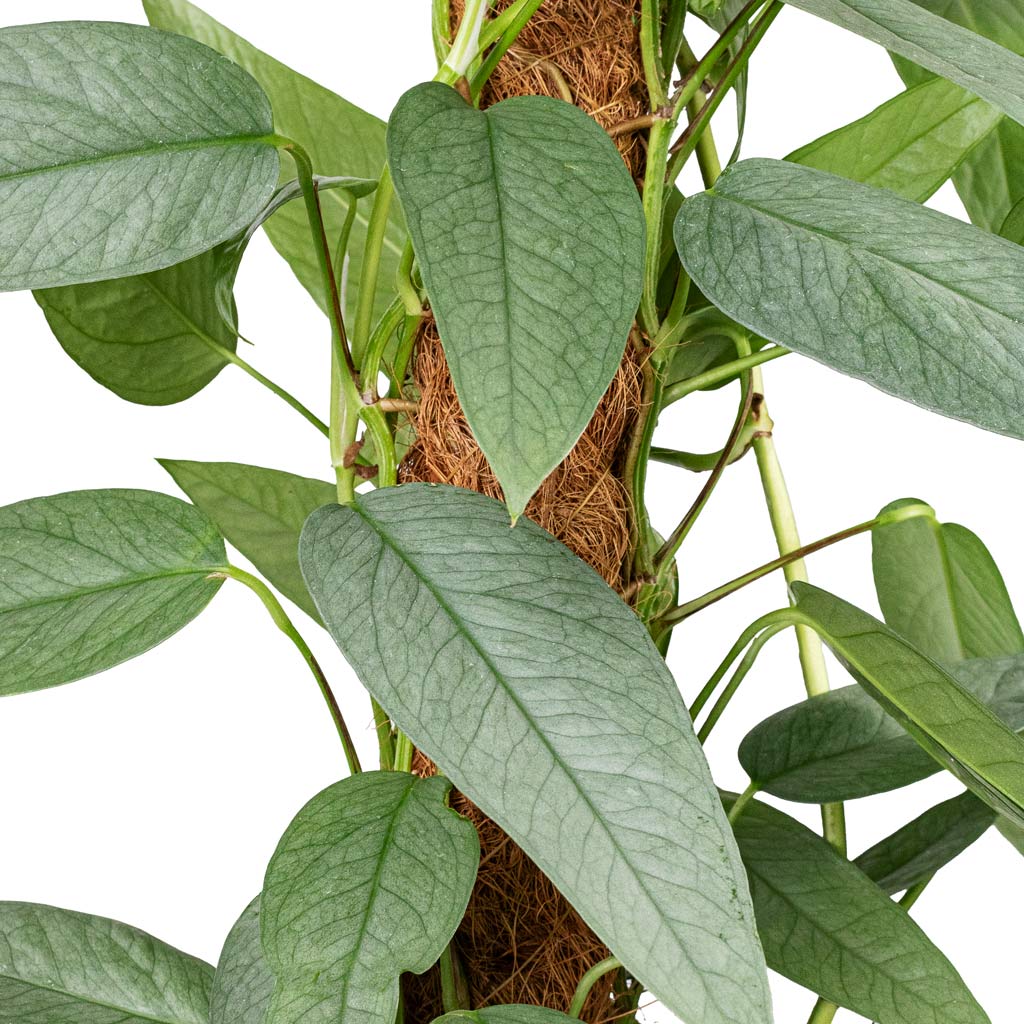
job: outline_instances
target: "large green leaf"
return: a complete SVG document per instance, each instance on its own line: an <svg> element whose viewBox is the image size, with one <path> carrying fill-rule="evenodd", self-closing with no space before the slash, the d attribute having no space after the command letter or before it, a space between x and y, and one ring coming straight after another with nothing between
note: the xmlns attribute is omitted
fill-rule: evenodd
<svg viewBox="0 0 1024 1024"><path fill-rule="evenodd" d="M208 1024L213 967L167 945L137 929L112 920L36 904L0 902L0 1019L6 1024Z"/></svg>
<svg viewBox="0 0 1024 1024"><path fill-rule="evenodd" d="M368 772L345 779L321 792L302 809L285 832L268 867L261 902L261 933L266 960L277 979L266 1024L312 1024L319 1021L393 1024L399 1003L399 977L404 971L423 973L437 961L465 913L476 875L480 844L473 824L445 806L450 783L438 777L422 779L408 773Z"/></svg>
<svg viewBox="0 0 1024 1024"><path fill-rule="evenodd" d="M798 611L817 631L855 679L929 754L996 810L1024 826L1024 740L977 697L944 670L879 621L837 597L807 584L792 585Z"/></svg>
<svg viewBox="0 0 1024 1024"><path fill-rule="evenodd" d="M1000 112L978 97L941 78L932 78L901 93L859 120L826 135L792 153L785 159L893 192L915 202L924 202L944 183L1003 118Z"/></svg>
<svg viewBox="0 0 1024 1024"><path fill-rule="evenodd" d="M467 795L515 839L644 985L681 1019L708 1024L764 1024L772 1018L766 980L742 867L707 766L672 678L643 626L616 594L585 564L529 520L510 530L502 505L478 494L445 487L408 485L361 496L349 507L329 506L314 512L302 534L299 561L327 627L365 684L405 731Z"/></svg>
<svg viewBox="0 0 1024 1024"><path fill-rule="evenodd" d="M971 658L991 658L1024 652L1024 637L999 570L980 538L960 525L940 523L932 516L899 520L872 530L874 580L885 623L928 656L947 664ZM879 516L904 505L921 504L912 498L888 505Z"/></svg>
<svg viewBox="0 0 1024 1024"><path fill-rule="evenodd" d="M406 92L394 110L387 133L391 166L458 395L476 439L498 477L511 513L518 516L535 490L578 440L619 366L641 292L645 223L637 190L617 150L599 125L571 103L539 96L513 98L483 111L472 109L452 88L431 82Z"/></svg>
<svg viewBox="0 0 1024 1024"><path fill-rule="evenodd" d="M0 152L0 290L38 288L106 279L155 270L188 259L231 236L248 224L269 198L279 173L269 102L255 81L234 64L194 41L143 27L110 23L65 22L0 29L0 120L5 126Z"/></svg>
<svg viewBox="0 0 1024 1024"><path fill-rule="evenodd" d="M386 162L384 122L267 55L186 0L142 0L149 24L197 39L235 61L258 81L270 98L276 130L301 144L309 154L317 174L378 178ZM295 205L281 209L265 226L268 237L316 302L324 309L323 285L304 210ZM398 264L407 235L399 206L395 203L387 223L375 308L379 316L392 301ZM347 276L349 305L359 291L369 210L367 204L359 204L348 250ZM322 208L329 239L339 237L351 200L349 193L338 192L323 196Z"/></svg>
<svg viewBox="0 0 1024 1024"><path fill-rule="evenodd" d="M723 311L755 332L920 406L1000 432L1024 438L1019 396L1024 392L1024 291L1017 285L1024 276L1024 248L882 190L780 160L751 160L726 171L711 190L684 203L674 233L682 261L702 291Z"/></svg>
<svg viewBox="0 0 1024 1024"><path fill-rule="evenodd" d="M988 39L934 14L917 0L785 0L790 4L868 39L960 85L993 104L1019 123L1024 123L1024 59Z"/></svg>
<svg viewBox="0 0 1024 1024"><path fill-rule="evenodd" d="M302 527L311 512L337 498L335 485L281 471L233 463L207 463L190 461L158 460L195 505L210 518L225 538L254 564L261 574L283 594L319 621L319 617L302 576L298 558L298 544Z"/></svg>
<svg viewBox="0 0 1024 1024"><path fill-rule="evenodd" d="M214 976L210 1002L209 1024L264 1024L275 985L275 980L264 958L260 935L260 900L259 896L251 902L233 927L226 940Z"/></svg>
<svg viewBox="0 0 1024 1024"><path fill-rule="evenodd" d="M979 838L996 820L997 814L971 792L966 793L939 803L857 857L854 863L887 893L892 894L905 890L925 879L960 854Z"/></svg>
<svg viewBox="0 0 1024 1024"><path fill-rule="evenodd" d="M434 1024L570 1024L577 1019L559 1011L540 1006L520 1004L486 1006L475 1010L458 1010L447 1013L435 1020Z"/></svg>
<svg viewBox="0 0 1024 1024"><path fill-rule="evenodd" d="M786 708L761 722L742 741L738 754L744 769L769 793L796 802L825 803L855 799L906 786L938 772L941 768L865 690L851 685ZM966 662L950 669L960 683L1013 729L1024 729L1024 657L1009 657Z"/></svg>
<svg viewBox="0 0 1024 1024"><path fill-rule="evenodd" d="M736 838L749 876L759 930L770 968L830 1000L880 1024L987 1024L988 1019L950 963L906 913L848 861L838 855L823 839L780 811L755 801L745 810L735 825Z"/></svg>
<svg viewBox="0 0 1024 1024"><path fill-rule="evenodd" d="M143 275L35 291L35 295L55 336L69 355L97 381L125 399L147 405L163 405L185 400L201 390L229 362L236 343L236 319L232 290L241 261L252 235L269 216L302 193L295 180L284 184L244 230L210 250L185 262ZM319 179L320 192L340 187L352 195L364 195L373 190L375 182L362 179Z"/></svg>
<svg viewBox="0 0 1024 1024"><path fill-rule="evenodd" d="M227 561L222 539L207 518L192 506L167 495L137 490L77 491L28 500L0 508L0 695L23 693L58 685L104 670L148 650L182 628L206 606L221 584L208 576Z"/></svg>
<svg viewBox="0 0 1024 1024"><path fill-rule="evenodd" d="M955 176L954 181L972 222L992 232L998 232L1011 208L1024 198L1024 127L1009 118L1003 118L997 128L968 158ZM1017 54L1024 54L1024 24L1018 0L913 0L917 5L939 16L996 42ZM921 82L928 77L926 70L897 56L895 65L907 83Z"/></svg>

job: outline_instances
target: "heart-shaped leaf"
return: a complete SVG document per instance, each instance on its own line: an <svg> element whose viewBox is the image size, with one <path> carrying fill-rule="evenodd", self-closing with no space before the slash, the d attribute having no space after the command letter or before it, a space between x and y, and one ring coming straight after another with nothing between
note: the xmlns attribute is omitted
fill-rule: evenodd
<svg viewBox="0 0 1024 1024"><path fill-rule="evenodd" d="M619 366L641 295L645 228L638 192L615 146L596 122L568 102L537 96L513 98L482 111L470 107L452 88L429 82L407 92L394 109L387 132L390 163L459 399L476 439L498 477L513 518L519 515L536 489L578 440Z"/></svg>
<svg viewBox="0 0 1024 1024"><path fill-rule="evenodd" d="M299 143L309 153L316 173L378 179L386 163L384 122L262 52L187 0L142 0L150 25L196 39L231 59L251 74L270 98L276 130ZM312 297L326 313L322 279L316 252L312 246L305 211L298 205L283 208L265 225L267 235ZM386 226L374 313L379 317L392 301L399 262L407 234L398 203L393 204ZM357 209L346 260L347 296L359 295L369 210L362 203ZM323 195L322 210L329 239L338 239L353 198L350 192L339 192Z"/></svg>
<svg viewBox="0 0 1024 1024"><path fill-rule="evenodd" d="M744 738L738 752L743 769L768 793L797 802L824 803L851 800L910 785L940 771L940 767L864 689L850 685L792 706L765 719ZM950 669L959 682L1014 730L1024 729L1024 657L968 661Z"/></svg>
<svg viewBox="0 0 1024 1024"><path fill-rule="evenodd" d="M804 583L792 585L797 608L807 623L812 625L855 679L932 757L996 810L1024 827L1024 740L979 699L943 669L878 620L833 595Z"/></svg>
<svg viewBox="0 0 1024 1024"><path fill-rule="evenodd" d="M242 230L269 200L279 169L269 102L255 81L239 67L197 42L144 27L113 23L63 22L0 29L0 63L6 69L0 87L0 120L7 126L0 154L0 290L50 287L145 273L184 261Z"/></svg>
<svg viewBox="0 0 1024 1024"><path fill-rule="evenodd" d="M252 235L268 217L301 194L297 181L282 185L251 224L241 232L205 253L179 264L147 274L36 291L35 296L61 346L93 378L126 400L149 405L164 405L185 400L201 390L232 359L237 337L237 320L232 291L241 261ZM360 179L317 179L321 195L339 187L356 196L370 193L376 182Z"/></svg>
<svg viewBox="0 0 1024 1024"><path fill-rule="evenodd" d="M973 223L989 231L1001 233L1000 227L1012 206L1024 198L1024 127L1009 118L1002 118L995 131L972 152L954 177L957 190ZM1024 25L1018 0L913 0L917 6L993 41L1017 54L1024 54ZM897 69L906 83L913 84L925 81L929 76L926 70L906 59L894 56ZM1005 235L1018 243L1024 239Z"/></svg>
<svg viewBox="0 0 1024 1024"><path fill-rule="evenodd" d="M319 621L319 617L302 576L298 558L299 537L303 525L311 512L336 498L336 485L276 470L233 463L208 463L188 461L158 460L194 504L210 519L225 538L257 567L260 573L283 594Z"/></svg>
<svg viewBox="0 0 1024 1024"><path fill-rule="evenodd" d="M997 566L979 537L957 524L941 524L931 515L894 521L872 530L874 580L885 622L925 654L945 664L976 658L989 658L1024 653L1024 636ZM921 504L910 498L888 505L879 516L904 505Z"/></svg>
<svg viewBox="0 0 1024 1024"><path fill-rule="evenodd" d="M400 973L422 973L437 961L465 913L477 871L480 844L473 824L445 806L450 783L440 777L421 779L407 773L367 772L346 779L321 792L302 809L285 832L268 867L261 902L261 936L266 960L277 980L266 1024L311 1024L315 1021L393 1023L398 1006Z"/></svg>
<svg viewBox="0 0 1024 1024"><path fill-rule="evenodd" d="M736 838L749 875L758 927L770 968L832 1001L880 1024L988 1024L988 1019L953 967L908 914L818 835L779 811L754 800L735 823Z"/></svg>
<svg viewBox="0 0 1024 1024"><path fill-rule="evenodd" d="M7 1024L178 1024L208 1024L213 968L134 928L112 920L36 904L0 902L0 1019Z"/></svg>
<svg viewBox="0 0 1024 1024"><path fill-rule="evenodd" d="M223 541L208 519L196 508L168 495L136 490L76 491L0 507L0 695L23 693L58 685L110 668L155 646L192 620L212 598L222 582L209 576L227 563Z"/></svg>
<svg viewBox="0 0 1024 1024"><path fill-rule="evenodd" d="M908 889L950 862L983 835L996 820L996 813L972 793L966 792L936 805L857 857L854 863L887 893L892 894Z"/></svg>
<svg viewBox="0 0 1024 1024"><path fill-rule="evenodd" d="M789 4L864 37L960 85L993 104L1019 123L1024 123L1024 58L980 35L933 13L917 0L785 0Z"/></svg>
<svg viewBox="0 0 1024 1024"><path fill-rule="evenodd" d="M759 334L920 406L1000 432L1024 438L1019 397L1024 391L1024 293L1017 285L1024 276L1024 248L890 193L795 164L753 159L726 171L712 189L684 203L676 222L675 236L681 259L698 286L721 310Z"/></svg>
<svg viewBox="0 0 1024 1024"><path fill-rule="evenodd" d="M915 202L924 202L945 182L1004 118L1001 113L989 104L945 79L933 78L908 89L859 120L826 135L790 154L787 160L891 191Z"/></svg>
<svg viewBox="0 0 1024 1024"><path fill-rule="evenodd" d="M263 956L260 934L260 900L258 896L248 906L234 926L226 939L214 976L210 1002L209 1024L264 1024L275 984L275 980Z"/></svg>
<svg viewBox="0 0 1024 1024"><path fill-rule="evenodd" d="M703 1024L764 1024L772 1019L764 966L754 929L744 873L711 776L674 682L642 623L598 575L528 519L511 530L503 506L479 494L445 487L407 485L360 496L350 507L328 506L312 514L299 543L302 569L325 624L364 683L414 742L539 865L632 973L678 1017Z"/></svg>

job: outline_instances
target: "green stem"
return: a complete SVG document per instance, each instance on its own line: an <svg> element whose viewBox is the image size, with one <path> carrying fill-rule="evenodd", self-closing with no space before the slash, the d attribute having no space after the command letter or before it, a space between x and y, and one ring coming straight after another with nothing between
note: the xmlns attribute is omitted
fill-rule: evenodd
<svg viewBox="0 0 1024 1024"><path fill-rule="evenodd" d="M808 1024L832 1024L839 1007L823 998L819 998L808 1020Z"/></svg>
<svg viewBox="0 0 1024 1024"><path fill-rule="evenodd" d="M468 989L457 959L457 954L454 948L454 942L449 942L442 953L439 963L442 991L442 1006L446 1013L461 1010L467 1010L471 1008L471 1004Z"/></svg>
<svg viewBox="0 0 1024 1024"><path fill-rule="evenodd" d="M390 211L395 195L393 182L389 167L385 165L376 191L367 227L353 334L353 358L356 365L361 365L362 358L369 341L373 325L373 314L380 273L380 266Z"/></svg>
<svg viewBox="0 0 1024 1024"><path fill-rule="evenodd" d="M440 67L447 56L451 46L450 17L450 0L432 0L432 31L436 61Z"/></svg>
<svg viewBox="0 0 1024 1024"><path fill-rule="evenodd" d="M713 368L689 379L677 382L665 388L663 399L663 408L693 393L727 381L741 373L788 354L789 350L777 345L759 350L755 353L748 353L737 359Z"/></svg>
<svg viewBox="0 0 1024 1024"><path fill-rule="evenodd" d="M481 52L488 46L494 43L492 48L473 77L470 89L473 101L477 104L484 87L498 64L516 40L529 20L540 6L543 0L519 0L519 2L506 9L499 17L485 24L480 36Z"/></svg>
<svg viewBox="0 0 1024 1024"><path fill-rule="evenodd" d="M616 957L610 956L592 967L584 974L577 987L568 1011L568 1017L579 1019L588 998L595 984L603 977L613 971L620 970L623 965Z"/></svg>
<svg viewBox="0 0 1024 1024"><path fill-rule="evenodd" d="M394 760L394 770L408 773L411 769L414 752L414 748L412 743L408 736L399 731L396 736Z"/></svg>
<svg viewBox="0 0 1024 1024"><path fill-rule="evenodd" d="M925 890L933 878L936 872L932 872L906 891L899 901L899 905L908 912L914 905Z"/></svg>
<svg viewBox="0 0 1024 1024"><path fill-rule="evenodd" d="M651 111L657 111L666 105L668 98L665 86L666 77L662 60L661 47L661 0L642 0L640 24L640 41L642 60Z"/></svg>
<svg viewBox="0 0 1024 1024"><path fill-rule="evenodd" d="M722 457L725 450L721 449L715 452L703 453L688 452L664 447L652 446L650 453L650 460L696 473L712 472ZM729 460L730 465L744 455L746 448L741 437L737 450L733 452Z"/></svg>
<svg viewBox="0 0 1024 1024"><path fill-rule="evenodd" d="M434 80L452 84L466 76L472 64L479 55L481 48L481 31L489 4L488 0L466 0L464 11L457 34L445 59Z"/></svg>
<svg viewBox="0 0 1024 1024"><path fill-rule="evenodd" d="M730 825L734 825L747 807L759 791L761 787L760 783L752 781L740 796L736 800L728 812L727 817Z"/></svg>
<svg viewBox="0 0 1024 1024"><path fill-rule="evenodd" d="M360 773L361 768L355 747L339 706L324 673L312 652L287 615L277 598L267 585L257 577L240 568L228 565L214 574L233 579L247 586L260 598L275 624L293 643L306 662L312 673L328 708L343 746L349 769L352 774Z"/></svg>

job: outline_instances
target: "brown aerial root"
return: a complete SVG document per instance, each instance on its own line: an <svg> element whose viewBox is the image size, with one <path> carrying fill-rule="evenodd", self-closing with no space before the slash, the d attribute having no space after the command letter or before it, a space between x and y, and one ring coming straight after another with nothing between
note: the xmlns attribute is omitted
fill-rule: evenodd
<svg viewBox="0 0 1024 1024"><path fill-rule="evenodd" d="M629 496L619 474L625 441L640 406L642 383L638 357L631 345L620 369L575 448L541 485L524 512L599 572L610 585L623 591L625 562L629 549ZM416 343L412 378L421 398L414 420L416 439L399 468L399 482L443 483L470 489L501 500L501 488L471 432L458 400L434 321L427 316Z"/></svg>
<svg viewBox="0 0 1024 1024"><path fill-rule="evenodd" d="M481 107L515 96L539 94L568 99L592 115L607 130L649 112L638 38L640 0L545 0L493 73L481 97ZM634 177L642 175L645 155L642 131L620 134L614 139ZM457 26L464 7L464 0L451 0L452 26ZM493 11L499 13L511 4L511 0L498 0Z"/></svg>
<svg viewBox="0 0 1024 1024"><path fill-rule="evenodd" d="M465 796L454 789L450 806L474 822L481 838L481 859L477 882L466 914L455 936L455 952L464 967L472 1006L525 1003L567 1011L580 978L589 968L611 954L561 894L524 852ZM404 976L404 1020L409 1024L428 1024L441 1010L439 974L436 969L422 976ZM608 974L594 987L582 1013L582 1020L595 1024L617 1016L613 990L614 974ZM435 774L435 765L417 750L412 769L423 777Z"/></svg>

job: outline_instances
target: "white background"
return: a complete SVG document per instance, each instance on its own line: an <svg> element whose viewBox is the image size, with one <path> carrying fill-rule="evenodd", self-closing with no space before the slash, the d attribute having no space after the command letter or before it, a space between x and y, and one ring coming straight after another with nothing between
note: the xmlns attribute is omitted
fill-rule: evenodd
<svg viewBox="0 0 1024 1024"><path fill-rule="evenodd" d="M249 592L228 582L206 613L156 652L72 686L4 700L0 712L0 898L45 902L126 920L214 962L233 919L260 887L263 868L282 830L303 802L343 772L342 756L318 695L296 654ZM3 453L0 503L76 488L130 486L175 491L153 457L247 462L328 478L327 446L305 422L233 367L189 403L155 410L125 403L92 381L63 354L29 294L0 295L0 435ZM926 413L793 355L764 369L777 440L806 541L868 518L892 499L911 495L932 502L942 518L973 527L991 548L1020 607L1024 608L1024 556L1018 531L1024 446ZM433 74L427 0L289 0L284 6L232 0L206 0L206 9L260 47L384 118L404 89ZM755 57L745 156L778 156L865 113L901 89L884 51L808 16L787 8ZM1024 862L992 831L934 881L913 914L959 969L996 1024L1019 1021L1019 925L1024 909ZM325 416L327 325L263 238L257 237L243 266L237 290L243 330L258 345L246 357ZM682 593L693 596L775 555L753 460L731 469L684 550ZM733 752L746 730L768 713L803 696L793 641L788 633L771 643L707 748L719 783L737 789L745 782ZM774 577L720 604L677 631L670 661L685 696L692 698L744 625L784 601L783 582ZM856 853L959 787L946 775L911 788L848 806L851 851ZM673 409L661 425L659 441L694 450L719 448L732 418L734 395L721 393ZM869 541L861 537L813 558L813 580L874 611ZM141 5L131 0L7 0L0 13L3 23L74 18L142 21ZM337 651L297 609L296 620L322 658L369 764L374 748L367 703ZM655 466L651 487L657 523L667 531L688 505L699 481L688 474ZM803 1022L812 1000L794 985L773 978L778 1022ZM722 149L731 148L731 111L726 105L715 121ZM933 205L962 217L953 189L945 187ZM813 824L815 810L788 808ZM850 681L834 666L836 684Z"/></svg>

